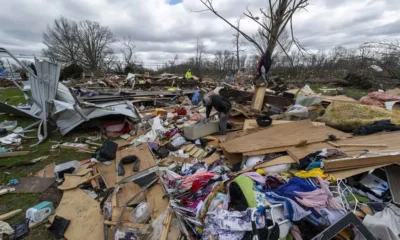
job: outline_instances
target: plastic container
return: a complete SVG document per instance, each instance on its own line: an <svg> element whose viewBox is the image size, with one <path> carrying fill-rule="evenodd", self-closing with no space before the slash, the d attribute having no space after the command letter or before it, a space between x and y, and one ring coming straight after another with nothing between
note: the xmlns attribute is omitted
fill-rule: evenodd
<svg viewBox="0 0 400 240"><path fill-rule="evenodd" d="M54 209L53 203L48 201L44 201L39 204L35 205L34 207L30 208L26 211L26 218L35 223L39 223L44 221L45 220L50 216L54 214L55 210Z"/></svg>
<svg viewBox="0 0 400 240"><path fill-rule="evenodd" d="M62 179L63 179L64 174L63 172L71 168L74 168L73 171L68 171L71 173L77 169L80 165L81 164L77 161L76 160L68 162L58 165L56 165L54 171L56 177L58 181Z"/></svg>
<svg viewBox="0 0 400 240"><path fill-rule="evenodd" d="M5 129L9 132L10 132L16 128L18 123L17 121L5 121L1 123L0 124L0 128L4 128Z"/></svg>

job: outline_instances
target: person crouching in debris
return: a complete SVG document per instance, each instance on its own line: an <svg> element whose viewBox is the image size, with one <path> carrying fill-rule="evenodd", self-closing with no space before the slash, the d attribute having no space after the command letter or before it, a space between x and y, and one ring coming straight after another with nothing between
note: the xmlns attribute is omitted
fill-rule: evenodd
<svg viewBox="0 0 400 240"><path fill-rule="evenodd" d="M206 106L206 118L209 119L211 111L213 107L218 113L219 119L219 131L216 135L225 135L226 133L227 125L228 121L232 108L232 106L229 100L219 95L210 95L204 97L203 102L204 106Z"/></svg>

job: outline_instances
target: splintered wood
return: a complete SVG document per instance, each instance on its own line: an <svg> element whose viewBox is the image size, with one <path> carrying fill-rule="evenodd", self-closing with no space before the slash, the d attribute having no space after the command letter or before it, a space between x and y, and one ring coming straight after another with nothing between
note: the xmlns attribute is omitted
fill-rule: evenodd
<svg viewBox="0 0 400 240"><path fill-rule="evenodd" d="M277 152L275 149L280 151L284 150L284 147L289 147L297 145L299 141L306 140L310 143L321 142L327 139L328 135L332 134L339 138L351 137L351 135L326 126L321 126L315 127L310 120L303 120L305 121L300 121L277 125L266 129L231 140L224 143L222 145L225 150L230 153L243 153L257 151L258 154ZM247 156L251 154L243 154ZM264 150L266 151L259 151Z"/></svg>

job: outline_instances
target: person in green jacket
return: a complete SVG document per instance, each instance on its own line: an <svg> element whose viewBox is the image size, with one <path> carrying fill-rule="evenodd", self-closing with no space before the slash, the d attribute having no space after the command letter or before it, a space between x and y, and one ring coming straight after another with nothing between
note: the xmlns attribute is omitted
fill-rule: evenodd
<svg viewBox="0 0 400 240"><path fill-rule="evenodd" d="M191 69L188 69L188 70L185 75L185 78L188 79L192 79L192 76Z"/></svg>

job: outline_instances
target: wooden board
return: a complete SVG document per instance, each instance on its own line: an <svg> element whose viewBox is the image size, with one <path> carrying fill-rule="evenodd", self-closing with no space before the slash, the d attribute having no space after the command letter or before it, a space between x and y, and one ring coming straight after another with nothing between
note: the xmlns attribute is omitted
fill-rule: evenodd
<svg viewBox="0 0 400 240"><path fill-rule="evenodd" d="M121 159L122 158L126 156L132 155L136 155L140 160L139 169L139 171L142 171L152 167L156 165L154 158L147 144L143 144L137 147L132 147L118 151L117 150L116 161L116 169L118 169L118 165ZM133 165L135 164L131 163L133 164L126 164L124 165L125 173L123 176L117 176L117 182L118 182L123 179L136 173L136 172L133 171Z"/></svg>
<svg viewBox="0 0 400 240"><path fill-rule="evenodd" d="M56 210L56 215L60 216L67 219L71 221L64 235L67 239L72 240L95 239L104 239L103 226L104 219L101 214L99 202L93 199L89 196L82 190L77 188L72 190L64 191L61 201Z"/></svg>
<svg viewBox="0 0 400 240"><path fill-rule="evenodd" d="M355 169L353 169L337 171L330 172L330 174L331 174L337 178L344 179L353 176L379 168L386 166L390 164L382 164L384 165L371 166Z"/></svg>
<svg viewBox="0 0 400 240"><path fill-rule="evenodd" d="M336 144L386 144L388 147L376 148L371 148L370 151L395 150L400 150L400 132L389 132L387 133L379 133L371 135L365 136L360 136L347 139L340 140L333 142ZM324 149L325 148L331 149L335 148L327 143L314 143L304 147L296 148L291 148L287 151L296 161L306 156L311 153ZM352 156L357 156L362 152L356 152L353 150L360 150L369 149L366 147L341 147L340 150L346 152L347 155Z"/></svg>
<svg viewBox="0 0 400 240"><path fill-rule="evenodd" d="M108 165L108 166L102 163L101 162L96 164L97 171L100 173L103 180L107 188L115 187L117 174L115 166L115 160L111 160L111 165Z"/></svg>
<svg viewBox="0 0 400 240"><path fill-rule="evenodd" d="M328 160L324 160L324 169L328 171L346 170L351 169L356 169L364 167L372 166L376 165L393 164L400 164L400 155L391 155L393 156L387 155L389 156L382 156L366 157L350 159L340 159Z"/></svg>
<svg viewBox="0 0 400 240"><path fill-rule="evenodd" d="M264 103L264 98L266 91L266 87L257 87L253 96L252 101L251 107L258 110L262 110Z"/></svg>
<svg viewBox="0 0 400 240"><path fill-rule="evenodd" d="M149 205L151 215L151 219L154 220L159 216L167 209L169 202L168 197L164 198L162 197L165 195L164 188L160 182L158 182L146 191L146 199Z"/></svg>
<svg viewBox="0 0 400 240"><path fill-rule="evenodd" d="M258 126L256 119L245 119L244 126L243 125L243 130L255 129L256 128L265 129ZM278 120L273 120L271 126L274 126L282 124L292 123L294 121ZM315 126L325 126L325 123L319 122L313 122L311 123Z"/></svg>
<svg viewBox="0 0 400 240"><path fill-rule="evenodd" d="M42 169L35 174L35 175L39 177L46 178L55 177L54 168L55 170L55 163L54 162L47 165Z"/></svg>
<svg viewBox="0 0 400 240"><path fill-rule="evenodd" d="M0 215L0 221L4 221L22 212L22 209L18 209L13 211Z"/></svg>
<svg viewBox="0 0 400 240"><path fill-rule="evenodd" d="M8 157L19 156L26 155L30 153L30 151L18 151L14 152L10 152L0 153L0 158L4 157Z"/></svg>
<svg viewBox="0 0 400 240"><path fill-rule="evenodd" d="M86 174L88 175L82 176L64 175L64 181L62 185L58 186L58 189L65 190L76 188L80 185L91 181L93 179L100 176L100 174L99 174L92 176L92 174L90 173Z"/></svg>
<svg viewBox="0 0 400 240"><path fill-rule="evenodd" d="M209 157L203 160L206 164L210 165L219 160L222 157L219 154L215 153L213 154Z"/></svg>
<svg viewBox="0 0 400 240"><path fill-rule="evenodd" d="M117 196L117 206L119 207L123 207L127 201L129 201L135 194L141 190L141 188L136 184L132 182L128 182L130 183L121 184L121 189L118 191ZM132 201L132 204L137 204L142 202L145 201L145 194L142 192L136 199Z"/></svg>
<svg viewBox="0 0 400 240"><path fill-rule="evenodd" d="M351 135L326 126L322 126L314 127L309 119L290 123L277 125L242 137L231 140L222 144L223 148L230 153L241 153L287 146L294 146L301 140L306 140L310 143L319 142L326 140L329 134L333 134L339 138L351 137Z"/></svg>
<svg viewBox="0 0 400 240"><path fill-rule="evenodd" d="M28 177L24 178L19 178L19 184L15 186L9 186L15 189L14 193L41 193L48 189L54 182L55 184L56 178L54 177L49 178L35 177Z"/></svg>

